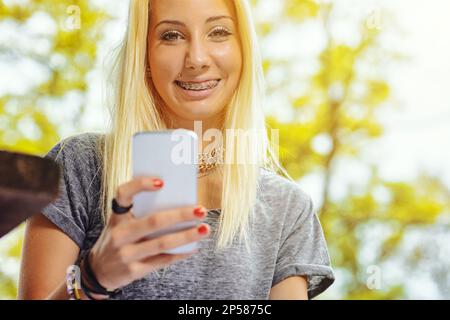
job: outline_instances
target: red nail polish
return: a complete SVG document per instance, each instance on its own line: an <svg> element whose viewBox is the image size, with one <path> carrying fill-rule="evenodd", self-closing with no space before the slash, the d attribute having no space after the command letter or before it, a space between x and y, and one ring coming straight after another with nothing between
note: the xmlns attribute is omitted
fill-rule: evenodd
<svg viewBox="0 0 450 320"><path fill-rule="evenodd" d="M199 234L203 235L207 234L208 230L209 229L205 226L207 225L202 224L204 225L200 225L202 226L198 227L198 230Z"/></svg>
<svg viewBox="0 0 450 320"><path fill-rule="evenodd" d="M161 188L163 185L164 184L162 180L160 179L154 179L153 182L153 186L157 188Z"/></svg>
<svg viewBox="0 0 450 320"><path fill-rule="evenodd" d="M200 218L204 217L205 213L204 209L202 207L198 207L194 209L194 215Z"/></svg>

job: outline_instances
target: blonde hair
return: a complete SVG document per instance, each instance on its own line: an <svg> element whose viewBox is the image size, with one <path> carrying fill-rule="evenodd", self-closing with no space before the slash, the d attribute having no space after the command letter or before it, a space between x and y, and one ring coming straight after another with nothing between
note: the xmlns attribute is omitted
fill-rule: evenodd
<svg viewBox="0 0 450 320"><path fill-rule="evenodd" d="M263 166L272 171L279 169L286 175L269 143L263 110L264 90L262 63L257 44L257 39L251 16L251 8L246 0L234 0L234 4L242 48L243 66L240 82L230 102L226 107L223 128L238 130L250 129L260 133L247 139L230 140L224 139L227 152L225 156L223 170L223 182L220 220L216 248L224 248L230 245L238 233L240 240L245 240L247 250L249 250L249 232L248 227L256 200L260 171ZM124 41L120 48L114 70L116 82L115 88L116 96L111 112L111 130L106 136L102 147L103 161L102 206L105 223L111 214L110 204L118 186L131 179L131 140L134 133L141 131L152 131L168 129L158 107L158 97L153 95L146 75L148 38L149 10L149 0L130 0L129 23ZM254 159L241 164L229 160L234 155L239 155L244 159Z"/></svg>

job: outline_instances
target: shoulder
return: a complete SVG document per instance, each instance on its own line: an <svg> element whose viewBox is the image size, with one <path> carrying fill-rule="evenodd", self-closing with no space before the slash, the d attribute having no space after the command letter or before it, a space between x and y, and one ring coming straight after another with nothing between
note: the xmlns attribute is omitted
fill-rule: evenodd
<svg viewBox="0 0 450 320"><path fill-rule="evenodd" d="M263 168L260 177L259 191L263 202L270 210L276 214L284 214L286 219L292 219L296 220L302 216L308 216L313 210L313 203L311 197L302 189L298 183L276 173Z"/></svg>
<svg viewBox="0 0 450 320"><path fill-rule="evenodd" d="M62 168L64 179L75 179L81 181L85 181L90 186L94 178L98 178L102 167L101 148L104 135L99 133L84 133L72 136L71 136L62 140L49 151L45 157L54 161Z"/></svg>
<svg viewBox="0 0 450 320"><path fill-rule="evenodd" d="M101 133L87 132L71 136L61 141L68 144L72 144L82 146L91 146L96 144L101 140L102 140L104 136L105 135Z"/></svg>
<svg viewBox="0 0 450 320"><path fill-rule="evenodd" d="M104 135L99 133L93 133L89 132L71 136L62 140L51 149L46 156L47 158L51 158L58 162L71 159L72 160L86 160L90 158L94 158L98 157L102 140L103 142Z"/></svg>
<svg viewBox="0 0 450 320"><path fill-rule="evenodd" d="M264 196L264 200L273 204L282 202L285 203L289 203L293 201L297 204L299 203L306 205L311 201L311 197L302 189L298 183L276 173L266 169L262 169L260 179L260 190Z"/></svg>
<svg viewBox="0 0 450 320"><path fill-rule="evenodd" d="M90 133L84 133L65 138L58 143L49 151L45 157L54 161L60 168L59 197L41 212L75 241L81 248L85 248L88 242L92 238L97 238L102 226L102 221L100 197L101 193L101 175L102 169L99 144L102 138L102 134Z"/></svg>

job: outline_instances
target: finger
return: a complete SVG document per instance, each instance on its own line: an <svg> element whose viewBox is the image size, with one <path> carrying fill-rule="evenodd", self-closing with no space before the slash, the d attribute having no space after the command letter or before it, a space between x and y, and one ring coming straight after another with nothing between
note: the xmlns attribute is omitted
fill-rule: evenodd
<svg viewBox="0 0 450 320"><path fill-rule="evenodd" d="M203 223L196 227L162 236L155 239L145 241L135 244L127 246L125 250L127 256L126 260L131 262L145 259L149 257L158 255L168 250L176 248L190 243L199 241L209 235L210 231L210 227L207 224Z"/></svg>
<svg viewBox="0 0 450 320"><path fill-rule="evenodd" d="M194 220L201 221L206 217L206 209L201 206L195 207L189 206L170 210L162 211L137 219L133 219L119 226L117 231L120 235L121 245L133 243L143 238L153 232L163 230L176 224L181 222L196 221Z"/></svg>
<svg viewBox="0 0 450 320"><path fill-rule="evenodd" d="M121 207L129 207L132 203L133 197L138 193L144 191L156 191L161 189L163 185L163 181L157 177L149 176L140 176L134 178L130 181L119 186L116 191L115 198L117 204ZM120 221L128 220L132 216L132 212L128 212L125 214L114 214L114 210L111 218L113 224L117 224Z"/></svg>
<svg viewBox="0 0 450 320"><path fill-rule="evenodd" d="M119 186L117 189L115 198L119 205L125 207L130 206L132 203L133 197L140 192L145 191L156 191L161 189L163 185L163 181L157 177L139 176L141 177L136 177L131 180L130 181Z"/></svg>

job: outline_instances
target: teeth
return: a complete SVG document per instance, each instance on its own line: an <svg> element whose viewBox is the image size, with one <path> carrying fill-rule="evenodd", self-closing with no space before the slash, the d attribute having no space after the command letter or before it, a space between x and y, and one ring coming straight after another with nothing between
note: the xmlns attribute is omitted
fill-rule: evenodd
<svg viewBox="0 0 450 320"><path fill-rule="evenodd" d="M184 89L189 90L199 91L214 88L219 82L219 80L213 80L209 81L200 83L192 83L177 81L175 83Z"/></svg>

